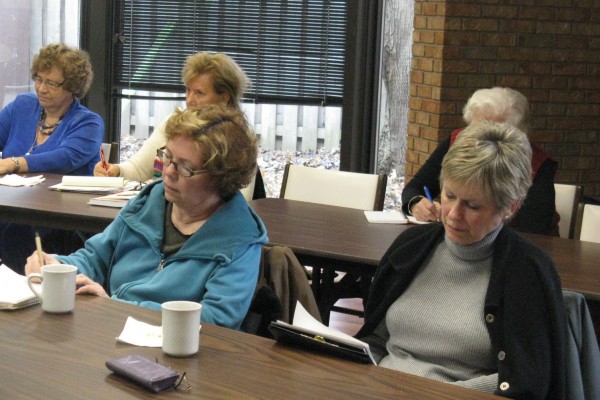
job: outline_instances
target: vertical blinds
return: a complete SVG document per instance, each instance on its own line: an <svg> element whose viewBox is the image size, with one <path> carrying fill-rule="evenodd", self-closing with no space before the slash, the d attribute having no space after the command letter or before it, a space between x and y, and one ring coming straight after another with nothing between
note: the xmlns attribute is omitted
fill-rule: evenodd
<svg viewBox="0 0 600 400"><path fill-rule="evenodd" d="M258 103L279 103L340 105L342 101L345 53L346 17L346 0L240 0L184 1L162 0L117 0L114 15L114 39L116 59L114 66L113 89L137 89L173 92L182 92L181 70L187 56L199 51L223 52L234 58L252 80L252 87L244 96Z"/></svg>

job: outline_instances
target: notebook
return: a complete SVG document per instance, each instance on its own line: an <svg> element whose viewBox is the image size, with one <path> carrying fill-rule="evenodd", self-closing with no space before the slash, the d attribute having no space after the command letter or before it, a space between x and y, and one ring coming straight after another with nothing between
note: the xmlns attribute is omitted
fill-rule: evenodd
<svg viewBox="0 0 600 400"><path fill-rule="evenodd" d="M12 310L27 307L39 303L39 298L32 292L27 283L27 277L19 274L15 272L7 266L1 263L0 268L0 310Z"/></svg>

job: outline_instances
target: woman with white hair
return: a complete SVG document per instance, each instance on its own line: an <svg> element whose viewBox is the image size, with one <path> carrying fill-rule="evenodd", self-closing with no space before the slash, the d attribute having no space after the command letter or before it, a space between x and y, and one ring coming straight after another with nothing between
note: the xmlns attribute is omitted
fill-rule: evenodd
<svg viewBox="0 0 600 400"><path fill-rule="evenodd" d="M511 221L511 226L519 231L558 236L558 220L555 208L554 176L558 164L538 145L530 141L533 152L532 165L533 183L521 208ZM514 89L499 87L476 90L463 108L463 118L468 125L485 120L496 122L506 122L518 128L526 134L529 130L529 104L525 96ZM439 196L439 177L442 161L452 144L463 129L454 130L448 139L440 143L426 162L407 184L402 193L402 208L405 213L421 221L434 221L440 218L440 202L427 199L424 187L428 187L432 200Z"/></svg>

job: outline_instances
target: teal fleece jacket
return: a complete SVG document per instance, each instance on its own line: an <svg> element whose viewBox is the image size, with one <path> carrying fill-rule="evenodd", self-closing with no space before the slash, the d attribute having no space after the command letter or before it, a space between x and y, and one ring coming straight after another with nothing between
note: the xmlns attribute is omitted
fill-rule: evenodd
<svg viewBox="0 0 600 400"><path fill-rule="evenodd" d="M81 273L102 284L112 298L159 310L163 302L175 300L186 300L200 302L203 306L201 317L202 321L236 329L240 326L249 308L257 281L262 245L268 242L266 228L261 220L248 205L239 192L207 220L205 224L187 240L178 252L165 259L161 252L166 204L162 180L149 185L134 199L130 201L104 231L87 240L84 248L68 256L56 257L63 263L75 265Z"/></svg>

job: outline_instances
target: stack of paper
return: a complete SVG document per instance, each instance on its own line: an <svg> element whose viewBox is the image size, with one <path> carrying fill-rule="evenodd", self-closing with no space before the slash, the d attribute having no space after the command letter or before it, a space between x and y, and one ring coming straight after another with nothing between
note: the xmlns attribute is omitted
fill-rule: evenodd
<svg viewBox="0 0 600 400"><path fill-rule="evenodd" d="M25 177L14 174L10 174L0 178L0 185L11 186L15 187L18 186L32 186L41 183L46 179L42 175L31 177Z"/></svg>
<svg viewBox="0 0 600 400"><path fill-rule="evenodd" d="M39 303L38 297L32 292L27 283L27 277L26 277L15 272L5 265L1 263L0 268L0 310L10 310L27 307L28 306Z"/></svg>
<svg viewBox="0 0 600 400"><path fill-rule="evenodd" d="M110 207L121 208L125 206L129 200L135 197L139 194L139 191L122 191L119 192L103 196L93 198L88 201L88 204L93 205Z"/></svg>
<svg viewBox="0 0 600 400"><path fill-rule="evenodd" d="M408 223L408 220L404 213L397 211L364 211L365 216L370 223L387 223L404 224Z"/></svg>
<svg viewBox="0 0 600 400"><path fill-rule="evenodd" d="M63 176L61 183L48 187L53 190L66 191L89 193L108 193L113 192L124 187L126 182L123 177L106 177L84 176Z"/></svg>
<svg viewBox="0 0 600 400"><path fill-rule="evenodd" d="M394 211L363 211L369 223L397 224L426 224L431 223L428 221L418 221L415 217L411 216L405 216L404 212Z"/></svg>

